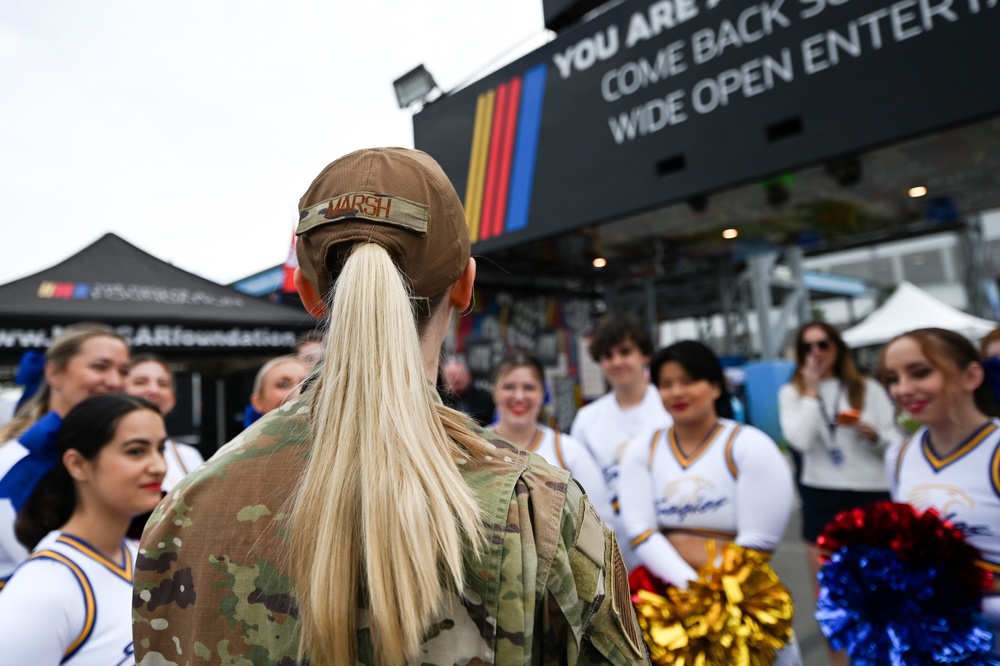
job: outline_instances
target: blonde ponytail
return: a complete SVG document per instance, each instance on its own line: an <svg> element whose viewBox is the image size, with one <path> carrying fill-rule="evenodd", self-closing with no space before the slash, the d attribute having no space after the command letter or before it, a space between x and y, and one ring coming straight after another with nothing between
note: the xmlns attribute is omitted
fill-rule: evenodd
<svg viewBox="0 0 1000 666"><path fill-rule="evenodd" d="M484 535L478 506L455 463L483 451L487 444L465 425L461 416L435 403L404 278L384 248L368 243L355 246L340 272L330 305L325 360L317 384L312 411L312 454L294 503L290 544L292 580L300 608L300 654L318 666L356 663L358 611L365 608L377 663L392 666L417 656L425 632L441 611L448 591L464 589L463 540L468 538L475 549Z"/></svg>

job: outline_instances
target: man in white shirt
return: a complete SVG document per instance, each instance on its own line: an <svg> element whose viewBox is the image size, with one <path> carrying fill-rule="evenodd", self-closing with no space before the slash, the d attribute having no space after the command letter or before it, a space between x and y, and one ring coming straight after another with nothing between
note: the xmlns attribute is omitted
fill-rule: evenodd
<svg viewBox="0 0 1000 666"><path fill-rule="evenodd" d="M638 319L630 316L614 316L602 323L592 340L589 351L594 361L598 363L611 389L609 393L580 409L573 422L570 435L586 445L600 466L614 506L617 512L617 486L618 466L627 444L633 437L671 426L672 421L662 404L659 393L646 377L646 368L654 351L651 337ZM630 569L639 563L629 546L630 540L617 519L610 525L615 531L626 566Z"/></svg>

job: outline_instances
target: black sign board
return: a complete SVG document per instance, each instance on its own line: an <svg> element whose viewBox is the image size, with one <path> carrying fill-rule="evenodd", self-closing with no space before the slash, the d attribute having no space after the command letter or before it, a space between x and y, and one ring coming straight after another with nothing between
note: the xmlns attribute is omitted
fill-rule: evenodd
<svg viewBox="0 0 1000 666"><path fill-rule="evenodd" d="M463 197L476 252L485 252L603 222L924 133L1000 113L1000 8L997 0L629 0L568 31L549 44L471 86L426 107L414 117L415 145L438 159Z"/></svg>
<svg viewBox="0 0 1000 666"><path fill-rule="evenodd" d="M544 23L546 28L558 32L580 19L588 12L603 4L605 0L542 0Z"/></svg>

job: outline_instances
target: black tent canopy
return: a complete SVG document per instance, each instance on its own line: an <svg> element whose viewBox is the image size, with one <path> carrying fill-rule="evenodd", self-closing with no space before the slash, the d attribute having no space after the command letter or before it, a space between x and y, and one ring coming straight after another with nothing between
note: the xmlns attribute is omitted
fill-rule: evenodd
<svg viewBox="0 0 1000 666"><path fill-rule="evenodd" d="M110 232L69 258L40 272L0 286L0 359L16 358L24 349L45 347L61 327L77 322L94 321L111 325L137 350L154 351L169 356L223 356L266 355L285 352L294 344L296 332L314 327L316 321L300 307L278 305L255 298L187 272L158 259Z"/></svg>

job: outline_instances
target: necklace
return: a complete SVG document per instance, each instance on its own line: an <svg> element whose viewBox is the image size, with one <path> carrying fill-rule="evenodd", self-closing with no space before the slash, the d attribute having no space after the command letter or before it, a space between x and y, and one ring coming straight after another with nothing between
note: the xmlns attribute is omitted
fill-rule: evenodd
<svg viewBox="0 0 1000 666"><path fill-rule="evenodd" d="M676 427L671 427L670 432L673 443L684 458L689 459L697 455L706 445L710 441L715 437L722 425L716 420L711 428L694 449L690 453L686 453L677 434Z"/></svg>

